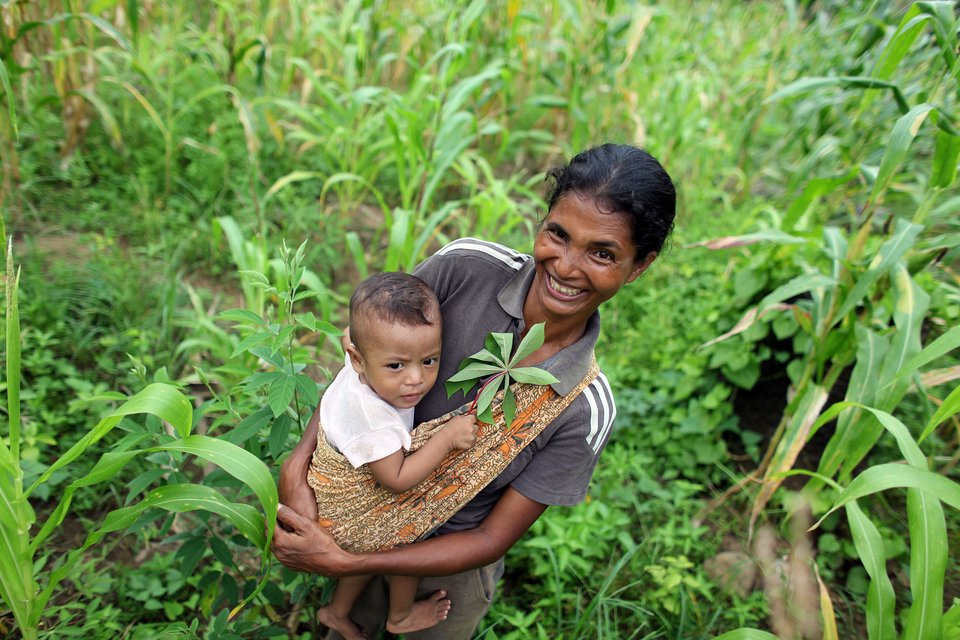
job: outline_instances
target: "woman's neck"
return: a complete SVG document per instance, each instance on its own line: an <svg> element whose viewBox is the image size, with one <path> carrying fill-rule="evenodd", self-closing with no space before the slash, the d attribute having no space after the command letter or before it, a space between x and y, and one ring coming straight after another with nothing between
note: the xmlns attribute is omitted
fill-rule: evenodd
<svg viewBox="0 0 960 640"><path fill-rule="evenodd" d="M523 311L524 321L524 336L529 327L539 323L545 323L543 345L520 363L523 366L539 363L554 355L563 349L573 344L582 337L586 329L587 318L571 317L549 317L529 297L525 302Z"/></svg>

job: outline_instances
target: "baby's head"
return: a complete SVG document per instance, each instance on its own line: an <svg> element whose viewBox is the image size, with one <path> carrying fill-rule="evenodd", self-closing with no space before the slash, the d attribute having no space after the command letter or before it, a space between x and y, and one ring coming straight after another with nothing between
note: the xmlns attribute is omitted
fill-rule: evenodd
<svg viewBox="0 0 960 640"><path fill-rule="evenodd" d="M385 401L399 409L414 407L430 389L437 378L441 348L441 317L439 303L436 296L426 283L413 275L392 272L376 274L365 279L354 292L350 301L350 333L351 345L347 349L353 369L360 375L360 379Z"/></svg>

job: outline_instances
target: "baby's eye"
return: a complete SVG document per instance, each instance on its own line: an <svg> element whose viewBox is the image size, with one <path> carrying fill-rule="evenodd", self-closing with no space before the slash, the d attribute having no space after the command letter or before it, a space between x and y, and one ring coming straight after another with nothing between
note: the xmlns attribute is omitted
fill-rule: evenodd
<svg viewBox="0 0 960 640"><path fill-rule="evenodd" d="M398 370L402 369L403 365L401 363L397 362L393 362L386 365L386 367L392 370Z"/></svg>
<svg viewBox="0 0 960 640"><path fill-rule="evenodd" d="M438 359L438 358L431 357L423 360L423 366L433 366L437 363Z"/></svg>

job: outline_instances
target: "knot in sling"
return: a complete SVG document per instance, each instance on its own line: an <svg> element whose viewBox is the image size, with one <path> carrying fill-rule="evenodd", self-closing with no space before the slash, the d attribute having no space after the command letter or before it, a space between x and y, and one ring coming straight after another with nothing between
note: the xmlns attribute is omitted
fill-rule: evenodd
<svg viewBox="0 0 960 640"><path fill-rule="evenodd" d="M599 368L593 358L586 375L570 393L560 397L550 386L517 383L512 386L517 402L516 417L508 427L505 423L501 406L503 391L498 393L493 403L494 424L479 423L476 445L469 449L451 452L423 482L401 494L391 493L378 484L367 465L356 468L327 442L321 424L317 444L307 476L308 482L317 495L319 523L332 533L339 546L353 552L378 551L417 541L445 522L502 472L517 455L528 445L598 376ZM466 405L445 415L417 426L411 434L411 452L415 451L451 418L467 412Z"/></svg>

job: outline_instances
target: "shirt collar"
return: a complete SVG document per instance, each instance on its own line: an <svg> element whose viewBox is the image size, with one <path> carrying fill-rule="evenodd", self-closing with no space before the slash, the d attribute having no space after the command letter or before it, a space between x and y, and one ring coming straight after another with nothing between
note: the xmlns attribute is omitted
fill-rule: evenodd
<svg viewBox="0 0 960 640"><path fill-rule="evenodd" d="M584 334L574 343L561 350L546 369L557 378L558 382L550 385L559 395L565 396L583 379L591 364L594 348L600 332L600 315L596 311L588 320ZM515 319L518 334L524 330L523 311L524 300L533 280L535 273L534 260L530 257L499 292L498 301L503 310Z"/></svg>

